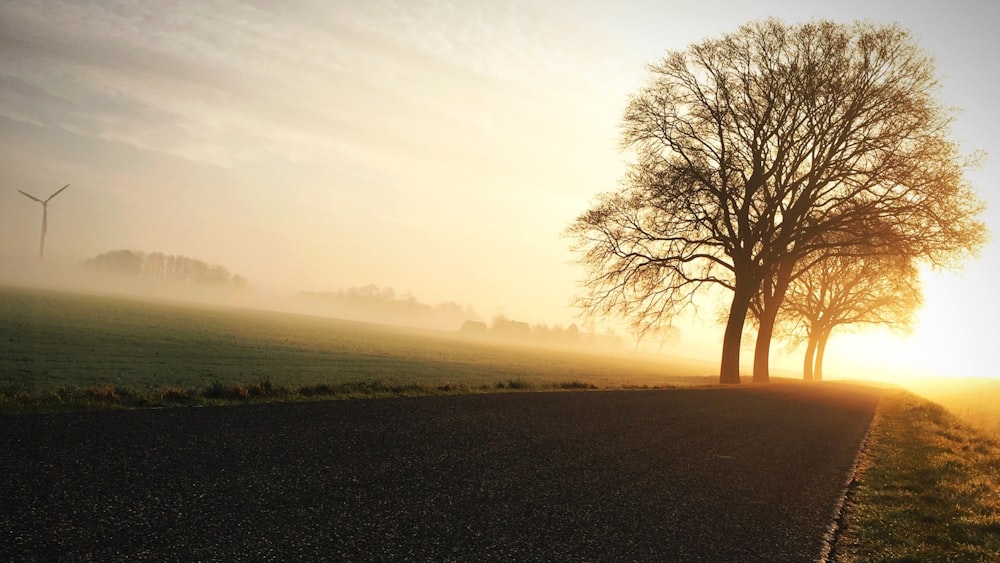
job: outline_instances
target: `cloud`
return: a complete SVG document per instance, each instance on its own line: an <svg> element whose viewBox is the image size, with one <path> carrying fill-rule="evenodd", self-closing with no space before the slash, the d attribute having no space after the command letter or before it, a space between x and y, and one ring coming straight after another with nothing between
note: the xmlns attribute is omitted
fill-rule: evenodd
<svg viewBox="0 0 1000 563"><path fill-rule="evenodd" d="M253 161L291 162L321 161L364 168L374 175L396 175L420 162L446 162L499 153L492 138L511 121L511 103L518 94L501 82L458 64L443 50L422 45L423 34L395 37L393 30L418 29L419 9L400 9L393 26L383 26L393 8L387 4L359 11L354 3L262 3L220 2L165 5L148 3L82 4L51 2L27 2L0 6L0 41L5 59L0 78L7 94L0 104L0 115L22 122L200 162L233 168ZM475 50L464 43L456 50L475 57ZM449 24L438 21L436 34L447 34Z"/></svg>

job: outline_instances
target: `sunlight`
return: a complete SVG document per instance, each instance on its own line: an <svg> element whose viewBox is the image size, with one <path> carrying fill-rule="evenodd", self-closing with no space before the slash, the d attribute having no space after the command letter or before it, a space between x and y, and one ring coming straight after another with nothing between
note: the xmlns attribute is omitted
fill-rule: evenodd
<svg viewBox="0 0 1000 563"><path fill-rule="evenodd" d="M875 328L856 333L840 333L831 337L828 359L830 377L852 378L859 377L889 381L902 384L911 379L919 380L935 377L959 378L970 377L1000 377L1000 373L984 351L991 347L991 332L984 328L992 304L981 299L982 292L977 286L983 283L974 270L963 274L942 273L926 270L921 273L924 286L925 301L912 334L906 335L891 334L883 328Z"/></svg>
<svg viewBox="0 0 1000 563"><path fill-rule="evenodd" d="M996 305L983 297L992 294L983 290L988 278L977 274L976 270L985 268L985 263L979 262L976 268L962 274L926 272L922 275L925 289L925 306L919 313L919 322L913 336L902 349L911 362L933 374L954 377L998 377L1000 374L984 352L992 346L991 331L987 329L991 310Z"/></svg>

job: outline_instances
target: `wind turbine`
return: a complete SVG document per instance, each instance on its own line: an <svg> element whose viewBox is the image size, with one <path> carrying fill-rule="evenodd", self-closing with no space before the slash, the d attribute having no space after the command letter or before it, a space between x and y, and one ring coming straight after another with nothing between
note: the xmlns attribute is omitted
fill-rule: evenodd
<svg viewBox="0 0 1000 563"><path fill-rule="evenodd" d="M43 210L43 215L40 246L39 253L39 258L41 259L43 255L45 237L47 229L47 203L69 186L69 183L55 192L46 199L42 200L19 189L18 191L25 196L42 204Z"/></svg>

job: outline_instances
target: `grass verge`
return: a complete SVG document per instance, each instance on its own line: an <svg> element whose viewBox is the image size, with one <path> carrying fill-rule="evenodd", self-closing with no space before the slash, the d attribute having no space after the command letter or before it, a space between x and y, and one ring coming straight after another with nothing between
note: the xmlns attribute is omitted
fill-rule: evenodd
<svg viewBox="0 0 1000 563"><path fill-rule="evenodd" d="M1000 444L964 424L942 407L904 391L886 390L880 402L866 450L860 461L858 477L849 494L842 522L842 532L835 545L833 560L841 562L1000 561Z"/></svg>
<svg viewBox="0 0 1000 563"><path fill-rule="evenodd" d="M576 380L560 382L535 382L524 379L504 379L492 384L475 385L444 383L434 385L414 382L398 383L376 380L364 380L329 383L316 383L294 387L275 384L269 379L262 379L252 383L215 381L206 386L198 388L166 387L149 389L135 389L112 384L86 387L64 387L32 393L10 383L0 386L0 415L10 414L163 407L237 404L285 401L299 401L404 396L417 396L498 392L597 389L608 388ZM646 388L670 388L666 385Z"/></svg>

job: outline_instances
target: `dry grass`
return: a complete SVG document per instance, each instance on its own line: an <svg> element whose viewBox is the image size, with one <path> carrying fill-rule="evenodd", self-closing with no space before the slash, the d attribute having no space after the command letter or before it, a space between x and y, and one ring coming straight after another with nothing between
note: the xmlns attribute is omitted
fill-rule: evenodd
<svg viewBox="0 0 1000 563"><path fill-rule="evenodd" d="M965 422L996 440L1000 440L1000 387L1000 379L976 378L953 379L933 379L917 380L906 384L907 388L924 397L942 406Z"/></svg>

